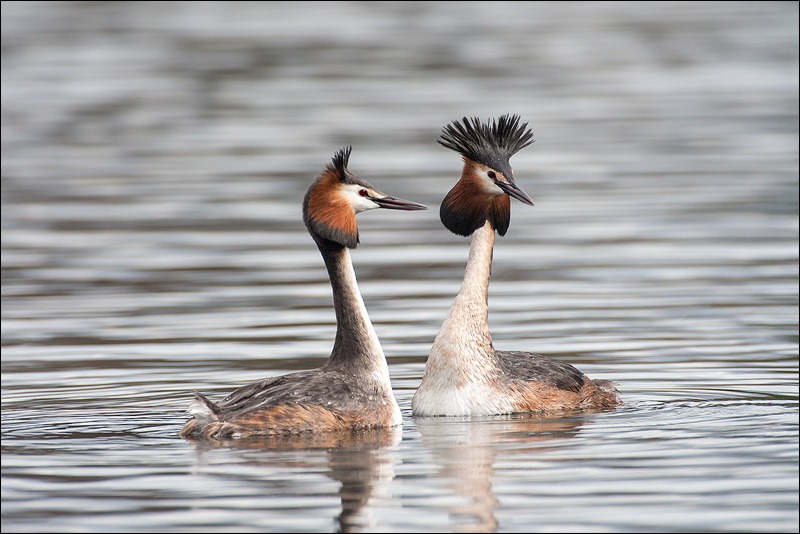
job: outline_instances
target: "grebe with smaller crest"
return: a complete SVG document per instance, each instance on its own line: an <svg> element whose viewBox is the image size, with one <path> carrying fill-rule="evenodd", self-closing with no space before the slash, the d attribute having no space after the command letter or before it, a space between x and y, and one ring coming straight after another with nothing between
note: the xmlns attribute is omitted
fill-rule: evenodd
<svg viewBox="0 0 800 534"><path fill-rule="evenodd" d="M323 256L332 288L337 327L333 349L326 363L320 368L263 379L240 388L218 402L213 402L197 392L189 412L193 417L182 427L181 436L192 439L201 438L219 440L266 435L365 429L397 426L402 422L400 410L392 390L388 366L381 344L370 320L359 289L349 250L359 244L356 213L379 208L402 210L424 210L427 206L386 195L347 169L351 148L347 147L337 152L321 174L308 189L303 202L303 220Z"/></svg>

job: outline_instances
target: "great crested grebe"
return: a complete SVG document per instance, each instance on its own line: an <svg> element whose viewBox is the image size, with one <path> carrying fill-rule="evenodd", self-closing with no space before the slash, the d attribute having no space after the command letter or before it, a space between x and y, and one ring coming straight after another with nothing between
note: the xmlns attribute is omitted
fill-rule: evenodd
<svg viewBox="0 0 800 534"><path fill-rule="evenodd" d="M303 218L307 228L322 254L331 282L337 327L333 349L327 362L320 368L264 379L242 387L215 404L197 392L189 412L193 417L182 427L181 436L187 438L227 439L262 435L389 427L401 424L401 413L392 390L387 362L379 340L371 322L359 290L349 251L360 243L355 214L377 208L404 210L424 210L426 206L386 195L350 172L347 167L351 149L347 147L338 151L319 177L309 187L303 202Z"/></svg>
<svg viewBox="0 0 800 534"><path fill-rule="evenodd" d="M431 348L421 383L412 400L412 413L418 416L472 416L532 412L549 412L617 406L620 402L612 383L605 380L591 380L573 366L535 353L494 350L488 324L488 293L495 231L504 236L510 224L510 197L532 206L533 200L516 185L509 160L516 153L533 142L533 135L525 123L520 125L518 116L505 115L484 124L477 117L453 122L445 127L438 143L461 154L464 162L461 178L444 198L440 208L440 218L445 227L457 235L472 237L463 283Z"/></svg>

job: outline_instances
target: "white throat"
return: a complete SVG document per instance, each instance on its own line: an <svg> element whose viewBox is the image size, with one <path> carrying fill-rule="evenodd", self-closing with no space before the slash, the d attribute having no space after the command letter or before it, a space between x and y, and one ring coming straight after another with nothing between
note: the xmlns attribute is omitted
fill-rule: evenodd
<svg viewBox="0 0 800 534"><path fill-rule="evenodd" d="M494 230L488 221L472 234L469 254L462 285L439 332L432 345L421 384L411 401L414 415L476 415L498 413L497 403L503 401L495 399L490 384L495 371L493 357L494 351L488 325L488 295L494 238Z"/></svg>

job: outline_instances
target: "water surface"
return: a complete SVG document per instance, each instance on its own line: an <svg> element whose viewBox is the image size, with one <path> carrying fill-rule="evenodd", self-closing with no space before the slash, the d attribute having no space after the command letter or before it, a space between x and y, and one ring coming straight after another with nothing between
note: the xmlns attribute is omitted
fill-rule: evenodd
<svg viewBox="0 0 800 534"><path fill-rule="evenodd" d="M533 532L537 531L792 532L798 525L798 11L796 3L168 3L2 3L2 532L261 531ZM460 159L434 142L444 124L465 115L494 116L511 111L530 121L537 141L512 159L517 181L537 202L533 208L515 202L510 231L496 242L489 317L497 348L535 351L570 362L590 376L617 381L625 405L614 411L561 417L413 418L409 404L423 372L427 351L461 282L468 244L438 222L438 203L460 174ZM390 194L429 204L429 212L368 212L359 216L362 245L352 253L367 308L383 343L405 424L399 430L268 443L238 442L211 448L178 438L194 389L217 399L252 380L321 365L331 349L335 323L323 261L302 224L299 207L306 188L339 147L353 144L350 169Z"/></svg>

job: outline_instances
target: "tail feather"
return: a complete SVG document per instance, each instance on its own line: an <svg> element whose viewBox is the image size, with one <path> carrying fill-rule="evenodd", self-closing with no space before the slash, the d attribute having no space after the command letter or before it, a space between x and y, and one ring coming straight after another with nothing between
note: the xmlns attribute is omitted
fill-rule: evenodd
<svg viewBox="0 0 800 534"><path fill-rule="evenodd" d="M194 391L194 400L187 410L199 423L204 424L211 422L219 421L219 415L221 411L219 406L205 397L201 393Z"/></svg>

